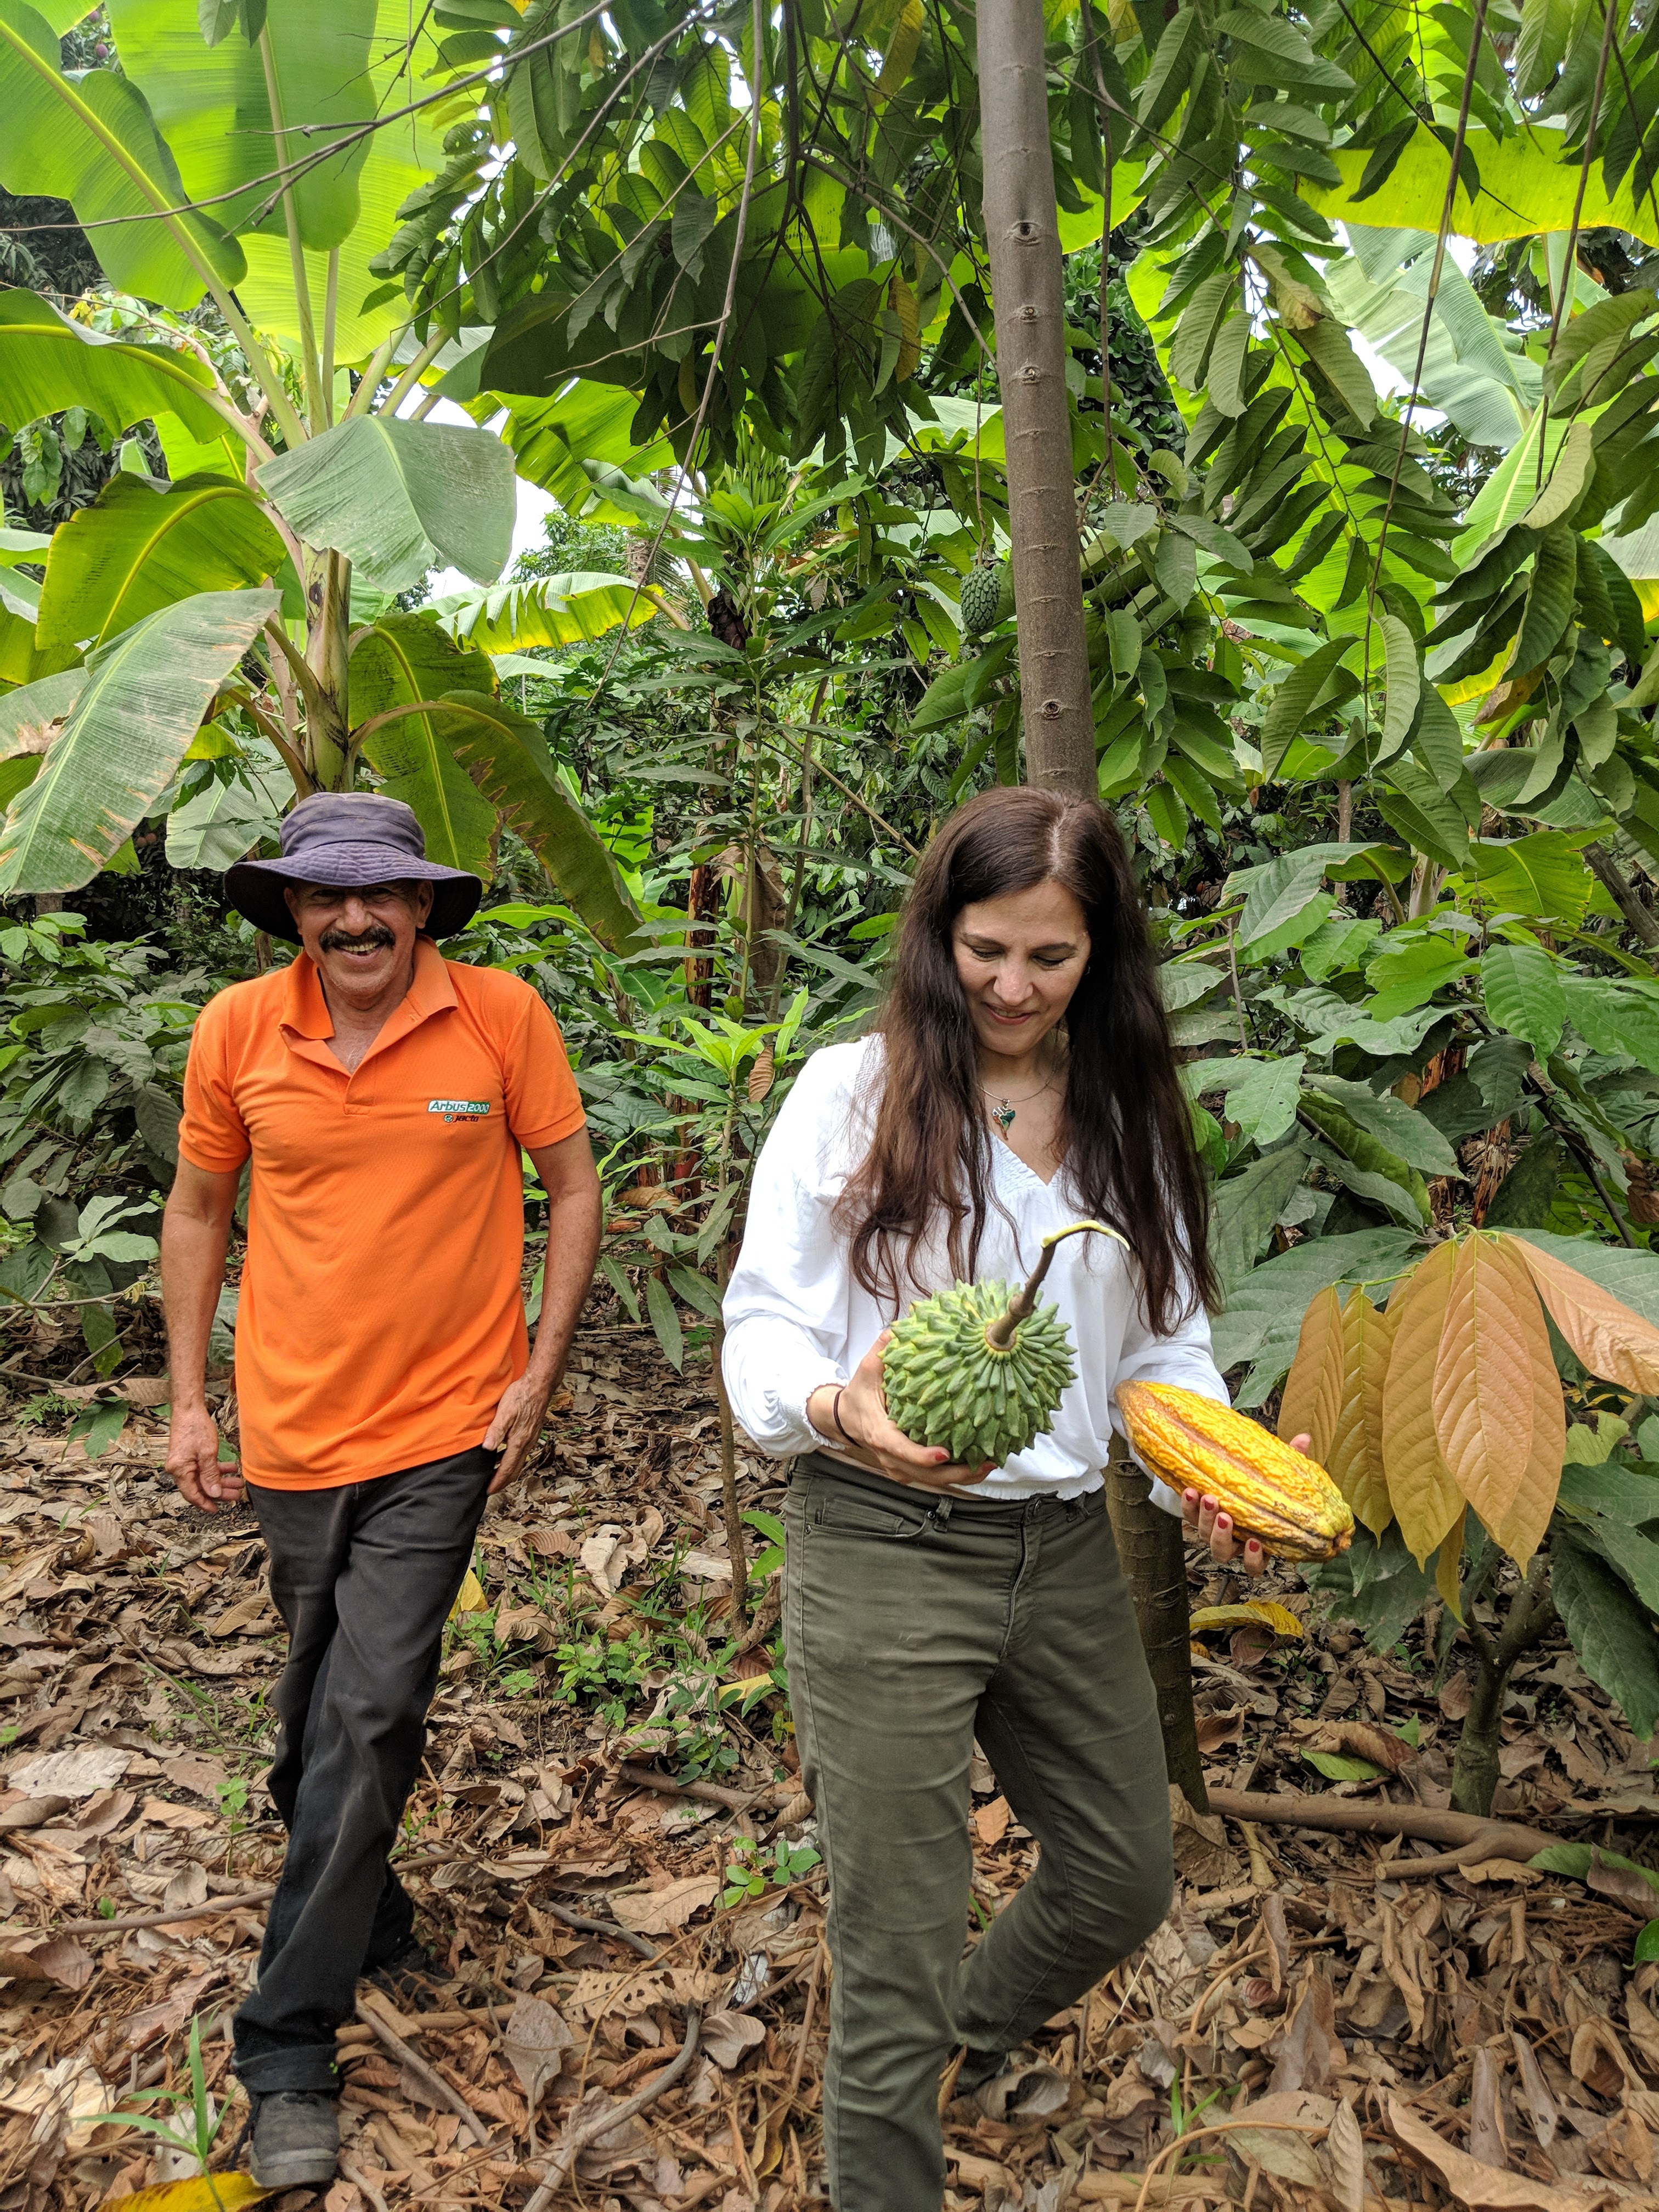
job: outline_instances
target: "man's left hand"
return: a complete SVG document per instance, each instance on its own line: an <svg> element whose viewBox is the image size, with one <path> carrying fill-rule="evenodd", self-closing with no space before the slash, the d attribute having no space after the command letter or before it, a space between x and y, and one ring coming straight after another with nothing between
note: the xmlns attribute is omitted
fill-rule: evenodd
<svg viewBox="0 0 1659 2212"><path fill-rule="evenodd" d="M489 1487L491 1496L503 1490L520 1474L528 1451L539 1435L553 1386L538 1382L526 1375L510 1385L499 1401L493 1421L482 1443L484 1449L501 1452L501 1462Z"/></svg>

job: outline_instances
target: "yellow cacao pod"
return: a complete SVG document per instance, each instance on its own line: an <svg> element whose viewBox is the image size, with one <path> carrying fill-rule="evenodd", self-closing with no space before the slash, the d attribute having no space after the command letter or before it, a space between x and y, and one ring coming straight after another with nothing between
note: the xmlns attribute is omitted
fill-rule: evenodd
<svg viewBox="0 0 1659 2212"><path fill-rule="evenodd" d="M1197 1486L1231 1516L1238 1537L1258 1539L1273 1555L1291 1559L1324 1559L1350 1547L1354 1524L1352 1513L1325 1469L1245 1416L1197 1393L1171 1385L1137 1382L1121 1385L1115 1394L1133 1447L1143 1462L1177 1492Z"/></svg>

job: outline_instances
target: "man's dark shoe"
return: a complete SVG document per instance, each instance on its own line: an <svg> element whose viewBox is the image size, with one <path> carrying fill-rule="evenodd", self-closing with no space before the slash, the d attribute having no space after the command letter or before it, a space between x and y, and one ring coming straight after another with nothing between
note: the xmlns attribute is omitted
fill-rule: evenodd
<svg viewBox="0 0 1659 2212"><path fill-rule="evenodd" d="M957 2076L953 2094L968 2097L1006 2070L1009 2059L1007 2051L981 2050L968 2046Z"/></svg>
<svg viewBox="0 0 1659 2212"><path fill-rule="evenodd" d="M367 1978L404 2009L431 2009L434 2004L433 1984L452 1982L455 1978L448 1968L441 1964L425 1946L411 1935L387 1960L365 1966Z"/></svg>
<svg viewBox="0 0 1659 2212"><path fill-rule="evenodd" d="M278 2189L301 2186L322 2187L335 2179L339 2143L338 2121L335 2098L326 2094L279 2091L257 2096L252 2129L252 2169L254 2179L265 2188Z"/></svg>

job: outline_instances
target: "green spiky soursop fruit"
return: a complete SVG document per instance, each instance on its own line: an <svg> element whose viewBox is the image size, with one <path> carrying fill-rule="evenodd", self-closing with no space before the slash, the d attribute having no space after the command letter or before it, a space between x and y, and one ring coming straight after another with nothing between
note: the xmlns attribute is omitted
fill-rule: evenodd
<svg viewBox="0 0 1659 2212"><path fill-rule="evenodd" d="M916 1303L895 1326L882 1363L887 1410L897 1427L914 1443L947 1449L952 1460L969 1466L1000 1465L1048 1429L1076 1372L1069 1331L1053 1304L1036 1304L1036 1294L1060 1240L1084 1230L1118 1235L1104 1224L1089 1220L1046 1237L1042 1258L1029 1283L1017 1290L1000 1281L961 1285Z"/></svg>
<svg viewBox="0 0 1659 2212"><path fill-rule="evenodd" d="M981 635L991 629L999 620L1005 585L1006 563L997 562L976 564L963 579L959 594L963 629L968 635Z"/></svg>

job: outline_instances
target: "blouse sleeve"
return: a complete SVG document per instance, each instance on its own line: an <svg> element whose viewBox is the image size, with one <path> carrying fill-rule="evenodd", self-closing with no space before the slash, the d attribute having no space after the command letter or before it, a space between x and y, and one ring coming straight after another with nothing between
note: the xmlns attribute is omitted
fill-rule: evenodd
<svg viewBox="0 0 1659 2212"><path fill-rule="evenodd" d="M1213 1358L1208 1316L1197 1301L1187 1318L1169 1335L1158 1335L1147 1328L1136 1298L1123 1338L1121 1356L1115 1385L1133 1381L1172 1384L1226 1405L1231 1403L1226 1386ZM1179 1518L1182 1511L1180 1495L1148 1468L1152 1503ZM1127 1437L1121 1416L1114 1400L1111 1414L1114 1427Z"/></svg>
<svg viewBox="0 0 1659 2212"><path fill-rule="evenodd" d="M839 1185L830 1156L847 1105L842 1085L826 1080L825 1053L807 1062L778 1116L754 1170L743 1245L725 1294L723 1375L735 1419L757 1447L774 1457L789 1457L821 1447L824 1441L807 1420L806 1402L817 1388L847 1382L849 1329L848 1260L831 1219Z"/></svg>

